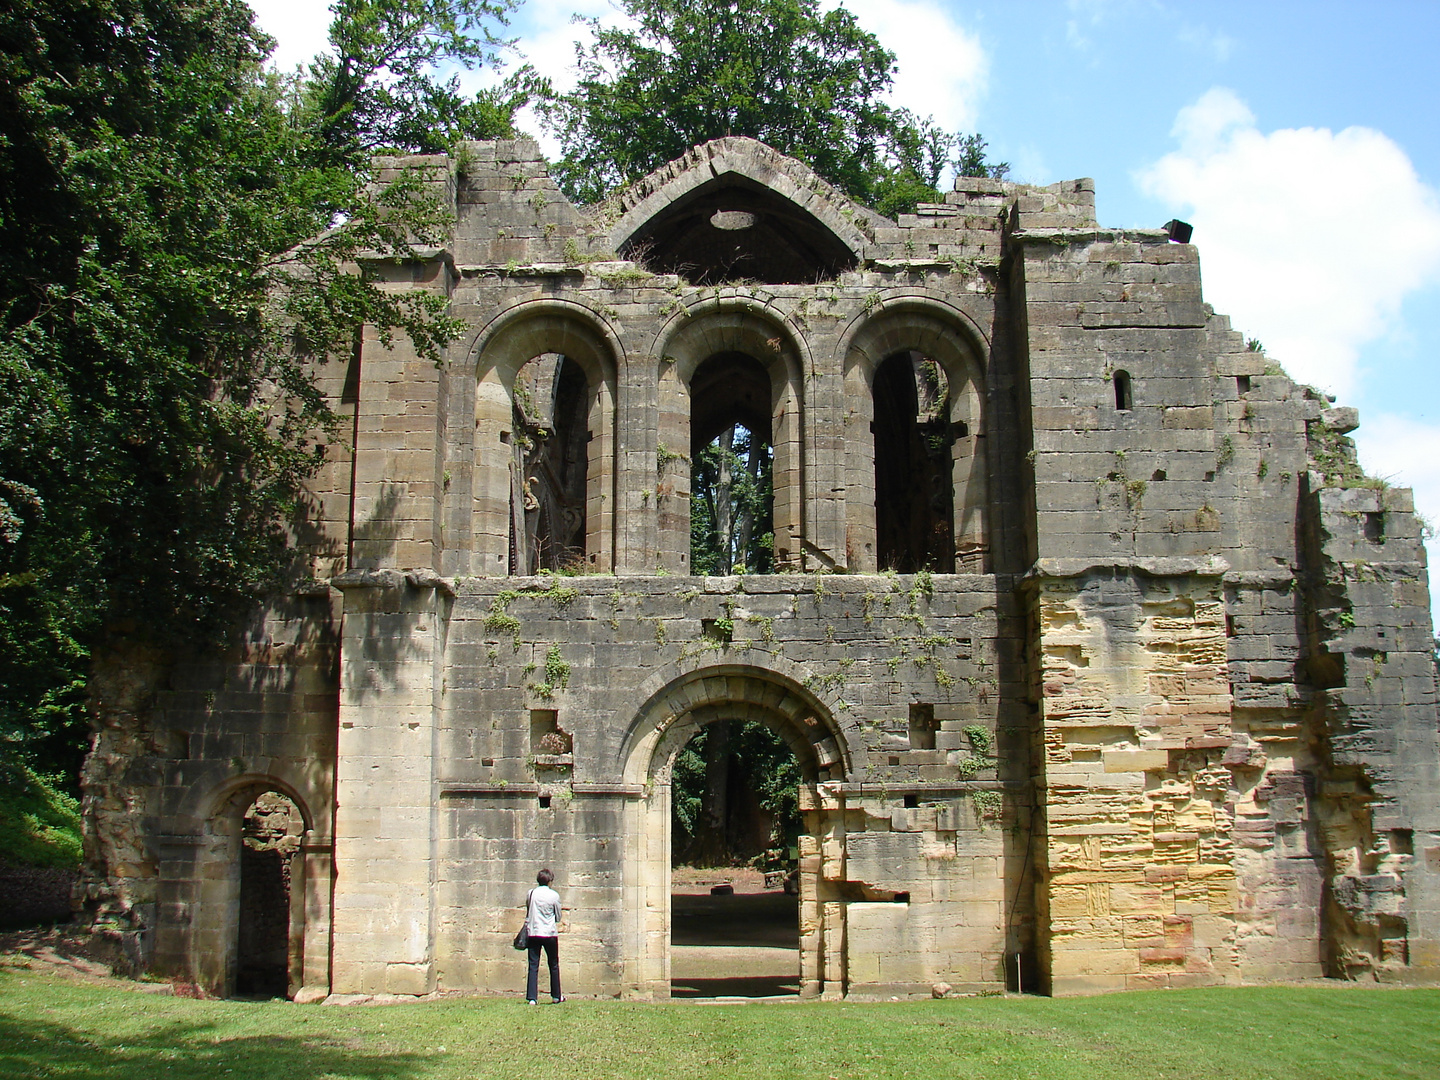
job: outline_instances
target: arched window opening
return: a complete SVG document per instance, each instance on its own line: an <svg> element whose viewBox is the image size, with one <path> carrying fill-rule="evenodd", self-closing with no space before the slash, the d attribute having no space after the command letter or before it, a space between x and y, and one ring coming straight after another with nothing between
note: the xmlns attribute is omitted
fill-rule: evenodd
<svg viewBox="0 0 1440 1080"><path fill-rule="evenodd" d="M907 573L924 569L942 573L954 573L955 553L953 526L952 442L965 432L949 422L949 387L943 367L918 351L907 351L890 356L876 371L873 386L874 416L876 535L878 567Z"/></svg>
<svg viewBox="0 0 1440 1080"><path fill-rule="evenodd" d="M1127 371L1117 370L1113 376L1113 384L1116 411L1130 411L1133 406L1131 377Z"/></svg>
<svg viewBox="0 0 1440 1080"><path fill-rule="evenodd" d="M294 901L299 898L299 882L295 880L301 839L304 829L301 812L289 798L275 791L265 791L250 804L243 817L240 850L238 940L234 986L236 995L252 997L284 997L288 994L292 968L298 967L300 945L298 934L292 933Z"/></svg>
<svg viewBox="0 0 1440 1080"><path fill-rule="evenodd" d="M573 570L585 566L590 386L579 365L561 354L547 353L529 360L517 373L513 390L513 435L511 442L511 497L509 565L512 573L526 575L545 570Z"/></svg>
<svg viewBox="0 0 1440 1080"><path fill-rule="evenodd" d="M691 381L691 573L720 576L734 572L769 573L773 568L773 454L770 417L772 392L768 373L758 361L742 353L722 353L703 362Z"/></svg>
<svg viewBox="0 0 1440 1080"><path fill-rule="evenodd" d="M792 749L768 727L755 721L720 720L707 724L689 741L673 763L671 791L672 995L676 997L726 996L767 996L799 993L798 848L803 826L799 805L800 767ZM725 971L717 971L712 958L718 948L726 955Z"/></svg>

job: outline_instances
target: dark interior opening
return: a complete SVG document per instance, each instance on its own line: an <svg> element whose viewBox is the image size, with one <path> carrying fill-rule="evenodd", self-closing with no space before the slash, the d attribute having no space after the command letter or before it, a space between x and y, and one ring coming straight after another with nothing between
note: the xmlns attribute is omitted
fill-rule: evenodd
<svg viewBox="0 0 1440 1080"><path fill-rule="evenodd" d="M515 437L512 441L512 507L510 527L510 565L514 574L531 575L543 570L581 569L585 559L590 390L587 378L578 364L560 354L545 354L525 363L515 379L513 399Z"/></svg>
<svg viewBox="0 0 1440 1080"><path fill-rule="evenodd" d="M819 220L793 202L748 179L729 172L692 191L661 212L621 248L623 256L643 262L654 273L677 273L695 286L731 281L807 284L830 279L856 266L855 254Z"/></svg>
<svg viewBox="0 0 1440 1080"><path fill-rule="evenodd" d="M288 994L291 914L291 872L303 827L298 810L288 798L273 791L260 795L244 814L240 855L240 879L235 994L247 997L284 997Z"/></svg>
<svg viewBox="0 0 1440 1080"><path fill-rule="evenodd" d="M879 365L873 383L877 554L881 569L908 573L924 569L942 573L954 573L953 494L951 447L955 436L948 421L949 397L945 375L939 364L916 351L898 353Z"/></svg>
<svg viewBox="0 0 1440 1080"><path fill-rule="evenodd" d="M1116 411L1128 411L1132 409L1133 403L1131 378L1128 372L1122 370L1114 372L1113 383Z"/></svg>

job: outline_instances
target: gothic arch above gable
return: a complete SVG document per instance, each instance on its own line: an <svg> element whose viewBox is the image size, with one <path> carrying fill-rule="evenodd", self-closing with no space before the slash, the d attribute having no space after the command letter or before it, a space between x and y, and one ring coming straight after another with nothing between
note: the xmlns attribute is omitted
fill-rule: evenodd
<svg viewBox="0 0 1440 1080"><path fill-rule="evenodd" d="M808 283L832 277L861 263L883 218L857 205L807 167L754 140L732 137L701 145L610 198L596 212L610 222L609 244L628 257L644 260L653 271L679 273L695 284L713 284L727 280L753 280L771 283Z"/></svg>

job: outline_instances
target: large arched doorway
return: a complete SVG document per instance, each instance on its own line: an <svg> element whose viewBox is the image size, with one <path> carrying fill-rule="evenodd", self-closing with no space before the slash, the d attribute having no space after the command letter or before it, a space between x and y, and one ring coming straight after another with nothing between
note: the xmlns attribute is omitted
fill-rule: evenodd
<svg viewBox="0 0 1440 1080"><path fill-rule="evenodd" d="M671 997L765 997L799 994L798 846L806 828L799 810L800 768L793 750L768 727L758 721L718 719L702 726L671 764Z"/></svg>
<svg viewBox="0 0 1440 1080"><path fill-rule="evenodd" d="M821 787L848 774L846 741L830 710L795 679L757 666L729 663L680 674L647 700L626 735L626 779L642 787L646 795L631 805L633 817L627 826L627 879L634 881L636 902L628 912L635 920L632 939L640 944L640 955L632 958L626 980L630 992L647 997L695 996L698 972L675 971L676 949L690 947L692 927L682 928L677 922L672 875L676 841L673 808L675 762L700 733L757 724L773 734L792 754L797 768L796 797L800 823L795 839L794 909L798 923L794 949L795 977L778 982L766 975L751 985L748 992L796 992L805 997L844 990L843 905L821 903L821 837L829 826L828 814L838 805ZM759 939L738 945L763 949L788 947L761 934ZM714 992L745 991L743 983L709 987ZM690 905L691 917L704 917L703 904ZM708 888L691 894L708 896Z"/></svg>

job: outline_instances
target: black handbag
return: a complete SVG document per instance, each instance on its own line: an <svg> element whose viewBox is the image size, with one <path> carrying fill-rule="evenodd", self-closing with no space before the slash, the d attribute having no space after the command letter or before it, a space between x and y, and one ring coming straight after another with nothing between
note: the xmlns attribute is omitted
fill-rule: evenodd
<svg viewBox="0 0 1440 1080"><path fill-rule="evenodd" d="M529 934L528 929L528 915L530 899L533 889L531 893L527 893L527 899L525 905L525 909L527 913L526 918L513 940L512 945L516 951L526 951L528 947Z"/></svg>

